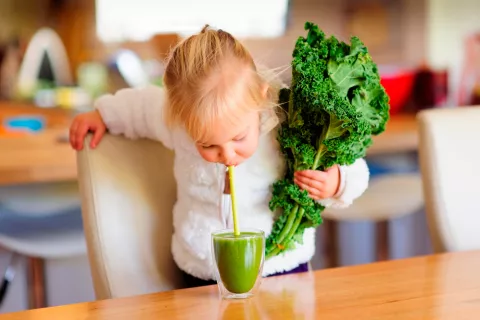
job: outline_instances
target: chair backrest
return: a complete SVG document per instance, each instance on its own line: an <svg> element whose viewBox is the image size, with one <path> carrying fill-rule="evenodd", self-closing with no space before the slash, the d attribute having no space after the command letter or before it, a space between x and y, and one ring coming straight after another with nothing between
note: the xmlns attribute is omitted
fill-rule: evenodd
<svg viewBox="0 0 480 320"><path fill-rule="evenodd" d="M435 251L458 251L480 249L480 189L478 185L480 176L480 107L459 107L450 109L433 109L421 112L418 117L420 141L419 155L424 188L426 210L432 241Z"/></svg>
<svg viewBox="0 0 480 320"><path fill-rule="evenodd" d="M159 143L148 140L128 140L122 137L106 134L97 148L93 150L88 147L91 137L86 137L84 150L77 153L77 158L79 185L82 202L82 212L88 252L96 298L105 299L170 290L181 287L181 277L171 255L172 217L172 210L176 197L176 186L173 174L173 154Z"/></svg>

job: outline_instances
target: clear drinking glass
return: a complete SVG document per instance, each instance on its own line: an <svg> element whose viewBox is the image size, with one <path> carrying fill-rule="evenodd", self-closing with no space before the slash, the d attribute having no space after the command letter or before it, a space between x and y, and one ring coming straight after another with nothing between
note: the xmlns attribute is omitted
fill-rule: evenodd
<svg viewBox="0 0 480 320"><path fill-rule="evenodd" d="M262 276L263 267L265 256L265 235L263 231L256 229L242 229L239 236L234 236L234 229L227 229L217 231L212 233L212 252L215 270L215 274L221 297L225 299L243 299L253 296L260 284Z"/></svg>

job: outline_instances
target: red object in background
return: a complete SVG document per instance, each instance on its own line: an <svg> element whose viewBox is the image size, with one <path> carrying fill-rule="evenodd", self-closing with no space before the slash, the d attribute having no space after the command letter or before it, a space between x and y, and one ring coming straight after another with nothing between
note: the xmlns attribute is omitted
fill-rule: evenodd
<svg viewBox="0 0 480 320"><path fill-rule="evenodd" d="M402 109L408 102L411 97L412 93L413 86L415 78L415 72L408 70L396 70L384 73L380 73L381 83L385 87L386 92L390 99L390 114L393 115L399 113Z"/></svg>

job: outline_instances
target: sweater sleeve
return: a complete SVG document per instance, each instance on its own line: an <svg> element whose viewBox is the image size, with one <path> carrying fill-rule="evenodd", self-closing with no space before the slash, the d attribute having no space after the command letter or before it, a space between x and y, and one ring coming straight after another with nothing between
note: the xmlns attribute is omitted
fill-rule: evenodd
<svg viewBox="0 0 480 320"><path fill-rule="evenodd" d="M122 135L131 139L146 138L158 141L164 144L169 149L173 149L171 133L165 125L163 113L165 101L165 93L163 89L156 86L151 85L144 88L130 88L120 90L114 94L109 94L102 96L95 101L94 106L100 113L110 133L116 135Z"/></svg>
<svg viewBox="0 0 480 320"><path fill-rule="evenodd" d="M331 198L319 200L318 203L326 207L339 208L345 208L351 205L353 201L362 195L368 187L369 179L369 171L365 159L359 159L351 165L347 166L340 166L340 175L341 179L340 186L338 193Z"/></svg>

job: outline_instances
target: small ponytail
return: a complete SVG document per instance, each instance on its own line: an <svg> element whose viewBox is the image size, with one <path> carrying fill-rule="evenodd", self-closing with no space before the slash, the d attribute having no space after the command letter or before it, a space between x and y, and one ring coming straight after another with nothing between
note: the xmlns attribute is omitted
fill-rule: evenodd
<svg viewBox="0 0 480 320"><path fill-rule="evenodd" d="M202 29L200 33L202 33L202 34L209 30L210 26L209 24L205 24L205 25Z"/></svg>

